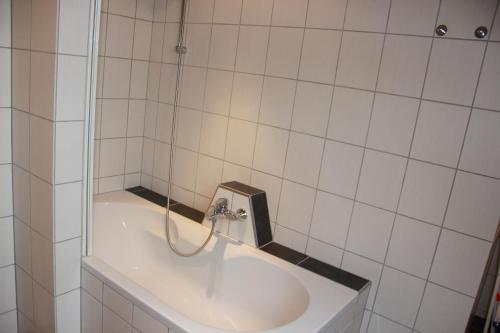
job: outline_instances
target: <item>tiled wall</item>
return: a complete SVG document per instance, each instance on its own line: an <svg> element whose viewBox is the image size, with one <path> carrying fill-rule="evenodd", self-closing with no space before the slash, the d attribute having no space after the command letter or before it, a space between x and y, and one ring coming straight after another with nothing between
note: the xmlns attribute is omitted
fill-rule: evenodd
<svg viewBox="0 0 500 333"><path fill-rule="evenodd" d="M237 180L266 190L277 241L374 281L364 322L369 333L395 331L424 333L462 331L471 309L500 213L500 79L500 14L495 15L499 3L494 0L428 0L424 1L396 0L191 0L187 28L187 52L183 68L174 171L174 198L203 210L220 181ZM158 29L153 29L145 122L141 184L165 194L168 177L170 129L176 68L175 46L181 0L169 0L165 12L156 12L166 23L157 22ZM472 32L482 24L491 30L487 40L477 40ZM448 24L449 32L445 38L432 36L437 24Z"/></svg>
<svg viewBox="0 0 500 333"><path fill-rule="evenodd" d="M102 2L99 54L99 66L98 70L99 80L97 91L94 156L94 192L106 192L139 185L142 155L144 120L150 52L150 44L153 31L157 31L158 25L153 18L154 1L127 1L112 0Z"/></svg>
<svg viewBox="0 0 500 333"><path fill-rule="evenodd" d="M11 0L0 0L0 332L17 332L15 279L14 237L13 224L12 175L11 122L12 115L11 86L11 62L12 64L11 21L10 13L11 9Z"/></svg>
<svg viewBox="0 0 500 333"><path fill-rule="evenodd" d="M43 1L17 0L12 2L12 108L13 204L15 244L18 320L20 332L79 332L80 304L80 273L84 139L84 123L86 115L88 29L92 13L90 0L47 0Z"/></svg>

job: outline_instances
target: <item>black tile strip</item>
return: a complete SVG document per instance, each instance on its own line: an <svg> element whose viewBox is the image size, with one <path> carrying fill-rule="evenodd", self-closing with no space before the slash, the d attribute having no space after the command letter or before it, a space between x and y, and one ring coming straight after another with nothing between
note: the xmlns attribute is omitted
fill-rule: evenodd
<svg viewBox="0 0 500 333"><path fill-rule="evenodd" d="M181 203L177 203L179 204L171 205L170 210L190 219L199 223L202 223L204 219L205 215L204 213Z"/></svg>
<svg viewBox="0 0 500 333"><path fill-rule="evenodd" d="M147 189L141 186L135 186L137 187L133 187L126 189L126 190L133 193L141 191L147 190Z"/></svg>
<svg viewBox="0 0 500 333"><path fill-rule="evenodd" d="M266 192L262 192L249 197L248 197L251 205L255 223L255 232L257 247L264 245L272 241L272 236L271 225L268 210Z"/></svg>
<svg viewBox="0 0 500 333"><path fill-rule="evenodd" d="M262 250L268 253L280 258L293 264L297 264L308 257L304 254L289 248L274 242L272 242L260 248Z"/></svg>
<svg viewBox="0 0 500 333"><path fill-rule="evenodd" d="M220 186L240 193L248 196L252 196L260 193L264 193L264 191L236 181L232 181L230 182L222 183Z"/></svg>
<svg viewBox="0 0 500 333"><path fill-rule="evenodd" d="M310 257L298 264L301 267L334 281L359 292L368 284L370 283L370 281L348 272L315 259Z"/></svg>

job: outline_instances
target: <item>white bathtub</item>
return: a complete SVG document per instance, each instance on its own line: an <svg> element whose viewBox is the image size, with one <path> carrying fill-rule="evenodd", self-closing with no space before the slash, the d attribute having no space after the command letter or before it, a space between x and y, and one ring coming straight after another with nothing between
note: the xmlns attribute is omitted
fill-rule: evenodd
<svg viewBox="0 0 500 333"><path fill-rule="evenodd" d="M245 331L279 333L336 332L331 326L345 309L352 309L358 298L357 292L257 249L235 242L224 236L216 235L199 255L189 258L177 257L169 248L164 239L165 212L163 208L127 192L114 192L96 196L94 200L93 227L93 255L83 259L83 267L121 292L177 331L208 333ZM187 250L202 242L210 230L203 226L172 212L170 217L175 225L174 237L180 249Z"/></svg>

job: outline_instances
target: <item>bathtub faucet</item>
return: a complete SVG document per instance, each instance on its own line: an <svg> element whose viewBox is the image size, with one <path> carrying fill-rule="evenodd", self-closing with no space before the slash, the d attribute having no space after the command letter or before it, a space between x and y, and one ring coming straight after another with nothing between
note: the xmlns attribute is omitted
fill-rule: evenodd
<svg viewBox="0 0 500 333"><path fill-rule="evenodd" d="M230 220L246 220L247 214L245 210L241 208L238 209L234 212L228 209L228 198L218 198L214 204L209 207L206 215L208 219L215 221L219 217L224 217Z"/></svg>

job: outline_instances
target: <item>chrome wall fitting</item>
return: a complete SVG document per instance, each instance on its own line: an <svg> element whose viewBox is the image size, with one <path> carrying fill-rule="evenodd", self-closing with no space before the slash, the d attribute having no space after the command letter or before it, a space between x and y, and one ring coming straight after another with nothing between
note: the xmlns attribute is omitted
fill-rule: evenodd
<svg viewBox="0 0 500 333"><path fill-rule="evenodd" d="M438 26L437 26L436 30L436 34L439 36L443 36L447 33L448 29L446 25L440 25Z"/></svg>
<svg viewBox="0 0 500 333"><path fill-rule="evenodd" d="M477 38L482 39L486 37L488 33L488 29L484 26L477 27L474 33Z"/></svg>
<svg viewBox="0 0 500 333"><path fill-rule="evenodd" d="M175 48L176 52L179 54L186 54L187 52L187 47L182 45L177 45Z"/></svg>

